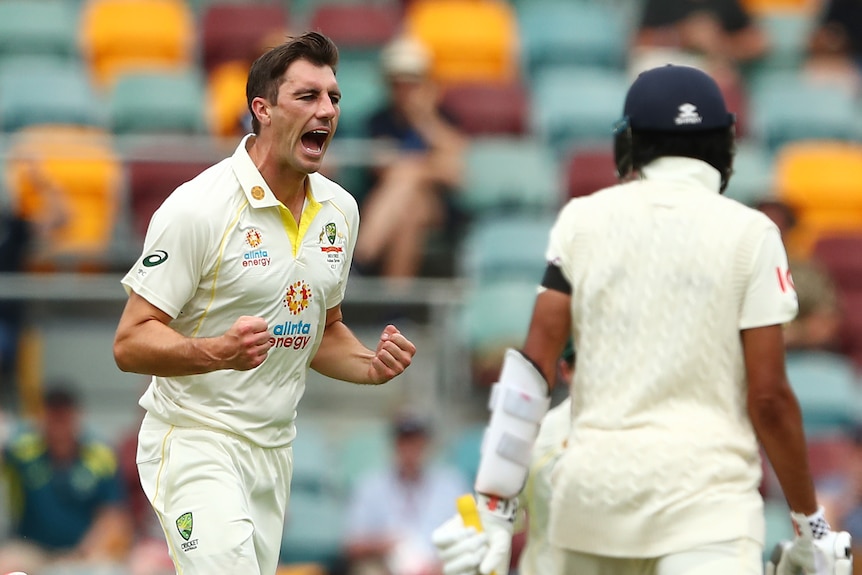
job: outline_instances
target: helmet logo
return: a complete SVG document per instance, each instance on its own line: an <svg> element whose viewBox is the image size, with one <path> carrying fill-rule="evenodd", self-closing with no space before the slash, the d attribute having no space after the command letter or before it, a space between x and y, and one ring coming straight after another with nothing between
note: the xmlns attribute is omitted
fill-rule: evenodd
<svg viewBox="0 0 862 575"><path fill-rule="evenodd" d="M690 103L684 103L678 107L679 113L674 121L676 125L687 125L700 124L703 120L701 116L697 111L697 107Z"/></svg>

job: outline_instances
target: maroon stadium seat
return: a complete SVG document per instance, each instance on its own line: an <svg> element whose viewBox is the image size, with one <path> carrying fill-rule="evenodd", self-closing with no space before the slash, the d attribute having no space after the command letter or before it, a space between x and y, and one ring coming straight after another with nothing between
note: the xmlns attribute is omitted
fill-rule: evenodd
<svg viewBox="0 0 862 575"><path fill-rule="evenodd" d="M527 91L521 83L498 84L494 83L466 83L449 86L444 94L442 105L454 118L456 122L468 135L481 136L509 135L520 136L528 133L528 117L529 105Z"/></svg>
<svg viewBox="0 0 862 575"><path fill-rule="evenodd" d="M609 144L607 148L577 148L570 153L565 169L565 187L566 199L588 195L600 189L613 185L617 183L613 153Z"/></svg>
<svg viewBox="0 0 862 575"><path fill-rule="evenodd" d="M202 171L215 163L201 160L189 161L180 161L145 159L133 159L126 163L129 190L132 228L139 241L144 238L151 216L159 206L172 191L181 184L195 177Z"/></svg>
<svg viewBox="0 0 862 575"><path fill-rule="evenodd" d="M400 14L398 8L388 4L339 4L321 4L316 6L310 16L310 29L326 34L342 49L350 50L380 48L392 39L400 28Z"/></svg>
<svg viewBox="0 0 862 575"><path fill-rule="evenodd" d="M835 284L838 291L862 291L862 232L857 233L847 232L845 233L829 233L820 237L816 242L813 251L813 257L816 261L820 262Z"/></svg>
<svg viewBox="0 0 862 575"><path fill-rule="evenodd" d="M272 3L237 3L225 2L208 5L202 17L202 35L201 48L204 69L208 72L221 63L232 60L252 61L268 47L276 43L270 40L277 38L280 32L283 38L288 34L288 15L282 4Z"/></svg>
<svg viewBox="0 0 862 575"><path fill-rule="evenodd" d="M846 290L848 291L839 292L842 311L842 319L841 336L843 344L843 351L859 365L862 360L862 290Z"/></svg>

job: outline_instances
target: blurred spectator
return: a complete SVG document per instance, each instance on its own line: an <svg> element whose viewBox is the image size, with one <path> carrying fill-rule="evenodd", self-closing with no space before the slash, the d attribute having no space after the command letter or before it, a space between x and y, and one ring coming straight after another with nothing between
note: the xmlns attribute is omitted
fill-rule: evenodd
<svg viewBox="0 0 862 575"><path fill-rule="evenodd" d="M753 61L766 54L769 48L767 35L738 0L645 0L630 55L632 74L666 63L689 65L708 70L721 85L731 81L727 76L737 76L739 65Z"/></svg>
<svg viewBox="0 0 862 575"><path fill-rule="evenodd" d="M39 192L45 195L44 205L48 208L31 219L22 212L20 199L10 195L8 205L0 205L0 273L18 273L27 271L28 265L39 249L44 249L57 229L63 226L68 217L69 210L62 193L44 174L36 160L26 163L26 167ZM0 400L7 409L16 398L15 392L19 341L23 327L25 307L16 301L0 301Z"/></svg>
<svg viewBox="0 0 862 575"><path fill-rule="evenodd" d="M454 223L455 213L448 194L462 182L462 156L467 139L440 106L440 90L430 76L431 53L419 42L406 36L395 40L384 48L380 57L389 90L389 101L369 119L368 134L383 149L369 194L361 206L363 221L354 257L356 268L363 273L377 273L390 278L414 277L420 271L425 243L429 230Z"/></svg>
<svg viewBox="0 0 862 575"><path fill-rule="evenodd" d="M824 9L809 39L806 71L811 75L838 81L846 85L852 90L859 91L862 87L862 0L829 0L824 3Z"/></svg>
<svg viewBox="0 0 862 575"><path fill-rule="evenodd" d="M62 383L48 389L43 397L43 410L35 425L12 438L4 449L4 464L8 478L12 511L12 539L0 549L0 572L20 570L33 573L48 564L67 563L92 565L117 563L125 560L130 540L130 522L114 453L108 445L88 437L84 430L78 396L68 384Z"/></svg>
<svg viewBox="0 0 862 575"><path fill-rule="evenodd" d="M838 296L834 284L826 271L814 259L798 257L788 250L789 265L792 275L792 279L798 296L799 310L796 318L785 327L785 339L788 350L815 350L836 351L840 345L841 317ZM791 207L781 201L769 200L758 203L757 207L771 219L778 227L786 246L788 238L796 224L795 214Z"/></svg>
<svg viewBox="0 0 862 575"><path fill-rule="evenodd" d="M394 463L391 468L370 472L359 479L349 501L346 525L346 553L350 566L349 575L440 575L440 567L431 538L432 530L452 514L458 497L470 491L470 486L460 472L453 468L430 464L431 430L429 421L423 416L410 412L403 412L396 415L392 423L392 433L394 444Z"/></svg>

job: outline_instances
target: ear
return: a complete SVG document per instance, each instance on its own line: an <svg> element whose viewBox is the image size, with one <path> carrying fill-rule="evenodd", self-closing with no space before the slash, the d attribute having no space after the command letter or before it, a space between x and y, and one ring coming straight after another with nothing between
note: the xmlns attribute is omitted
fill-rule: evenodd
<svg viewBox="0 0 862 575"><path fill-rule="evenodd" d="M258 120L262 126L270 125L271 120L270 110L271 106L263 97L255 97L251 103L251 108L254 115Z"/></svg>

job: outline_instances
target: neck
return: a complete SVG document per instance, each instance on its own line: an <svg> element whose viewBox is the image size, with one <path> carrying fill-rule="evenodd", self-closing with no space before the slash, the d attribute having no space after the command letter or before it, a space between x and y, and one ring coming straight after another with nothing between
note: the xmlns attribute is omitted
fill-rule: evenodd
<svg viewBox="0 0 862 575"><path fill-rule="evenodd" d="M295 170L286 163L280 162L274 148L272 141L258 136L250 137L247 150L250 158L273 193L280 202L291 210L298 219L298 213L294 208L298 203L298 211L301 211L305 195L305 188L308 175Z"/></svg>

